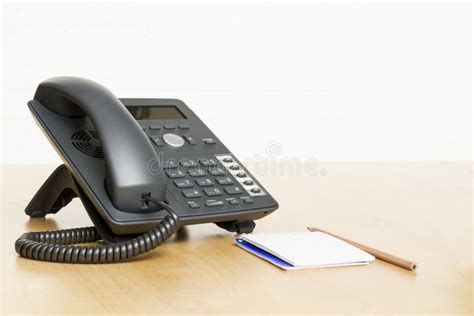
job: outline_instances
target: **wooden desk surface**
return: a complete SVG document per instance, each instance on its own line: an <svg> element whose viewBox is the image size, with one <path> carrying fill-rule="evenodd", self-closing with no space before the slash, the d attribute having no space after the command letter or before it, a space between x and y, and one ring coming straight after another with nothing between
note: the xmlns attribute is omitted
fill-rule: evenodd
<svg viewBox="0 0 474 316"><path fill-rule="evenodd" d="M280 210L257 222L256 232L275 232L304 231L306 226L314 225L415 261L419 264L418 273L412 273L379 261L366 266L318 269L286 272L237 248L233 243L233 235L211 224L188 227L178 236L151 253L126 263L102 265L71 265L31 261L17 256L13 246L15 239L25 231L57 229L91 225L79 201L75 201L57 214L43 219L29 219L22 210L55 166L2 167L1 227L2 231L1 280L2 313L169 313L297 313L302 312L325 313L460 313L469 314L473 311L472 214L472 165L467 163L341 163L321 164L328 172L323 176L262 174L258 177L280 203Z"/></svg>

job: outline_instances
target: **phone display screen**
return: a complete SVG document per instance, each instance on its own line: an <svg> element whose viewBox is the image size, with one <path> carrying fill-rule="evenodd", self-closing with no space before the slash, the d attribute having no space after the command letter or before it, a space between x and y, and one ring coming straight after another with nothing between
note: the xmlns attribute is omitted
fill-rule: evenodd
<svg viewBox="0 0 474 316"><path fill-rule="evenodd" d="M179 111L177 107L173 106L130 106L126 108L129 109L128 110L136 120L153 120L186 119L186 117Z"/></svg>

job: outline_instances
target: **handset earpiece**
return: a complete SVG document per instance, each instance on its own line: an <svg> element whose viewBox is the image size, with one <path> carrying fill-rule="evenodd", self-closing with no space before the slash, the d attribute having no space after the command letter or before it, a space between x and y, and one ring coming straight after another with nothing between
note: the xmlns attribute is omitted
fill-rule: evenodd
<svg viewBox="0 0 474 316"><path fill-rule="evenodd" d="M164 202L166 187L166 181L159 161L156 152L139 125L118 98L105 87L91 80L75 77L55 77L43 81L38 87L34 99L40 102L46 107L59 115L71 117L88 116L95 127L102 144L105 162L106 175L105 184L108 195L116 208L125 211L143 211L144 206L146 207L144 196L149 196Z"/></svg>

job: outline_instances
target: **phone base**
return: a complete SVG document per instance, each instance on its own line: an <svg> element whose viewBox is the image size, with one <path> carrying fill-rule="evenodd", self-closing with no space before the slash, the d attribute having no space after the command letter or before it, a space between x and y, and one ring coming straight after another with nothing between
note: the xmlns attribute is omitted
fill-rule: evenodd
<svg viewBox="0 0 474 316"><path fill-rule="evenodd" d="M137 235L118 235L111 231L102 218L95 207L77 183L68 168L63 164L56 168L53 172L39 189L25 209L26 214L33 218L46 216L48 214L54 214L70 203L75 197L79 197L88 214L94 225L104 241L108 243L114 243L129 240Z"/></svg>
<svg viewBox="0 0 474 316"><path fill-rule="evenodd" d="M214 223L218 226L230 232L234 232L239 234L246 233L252 233L256 225L254 221L250 220L247 221L234 221L222 222Z"/></svg>
<svg viewBox="0 0 474 316"><path fill-rule="evenodd" d="M129 240L138 234L123 235L119 235L113 232L108 226L90 200L77 183L68 168L63 164L53 171L31 200L25 209L25 213L32 218L43 217L49 214L55 214L70 203L74 198L78 197L81 201L94 225L104 241L108 243L114 243ZM215 224L229 232L242 233L251 233L255 227L255 222L250 219L245 221L235 221L219 222Z"/></svg>

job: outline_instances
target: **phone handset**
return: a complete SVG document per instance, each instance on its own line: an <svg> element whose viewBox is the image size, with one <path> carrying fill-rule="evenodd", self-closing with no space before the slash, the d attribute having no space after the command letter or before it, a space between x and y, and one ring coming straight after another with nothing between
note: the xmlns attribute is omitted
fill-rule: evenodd
<svg viewBox="0 0 474 316"><path fill-rule="evenodd" d="M106 171L105 186L111 201L117 209L129 211L143 211L144 205L158 211L162 209L168 213L158 225L150 231L132 237L128 240L109 244L99 244L92 246L81 246L75 244L95 242L102 239L95 227L89 227L63 230L25 233L15 242L15 250L21 256L37 260L70 263L102 263L123 261L154 249L174 234L180 226L180 219L176 213L165 201L166 184L163 172L152 172L149 167L152 162L156 171L159 163L155 151L138 124L120 101L106 88L90 80L73 77L55 77L42 82L37 90L34 98L47 108L61 116L74 117L88 116L96 129L103 148Z"/></svg>
<svg viewBox="0 0 474 316"><path fill-rule="evenodd" d="M144 196L151 196L157 200L164 201L166 188L166 181L160 167L156 152L136 121L117 97L103 86L91 80L74 77L56 77L43 81L38 87L34 99L41 102L47 108L60 115L69 117L88 116L97 132L103 148L106 173L105 185L109 196L112 202L117 209L129 211L142 211L149 203L144 203ZM149 168L153 165L153 171Z"/></svg>

